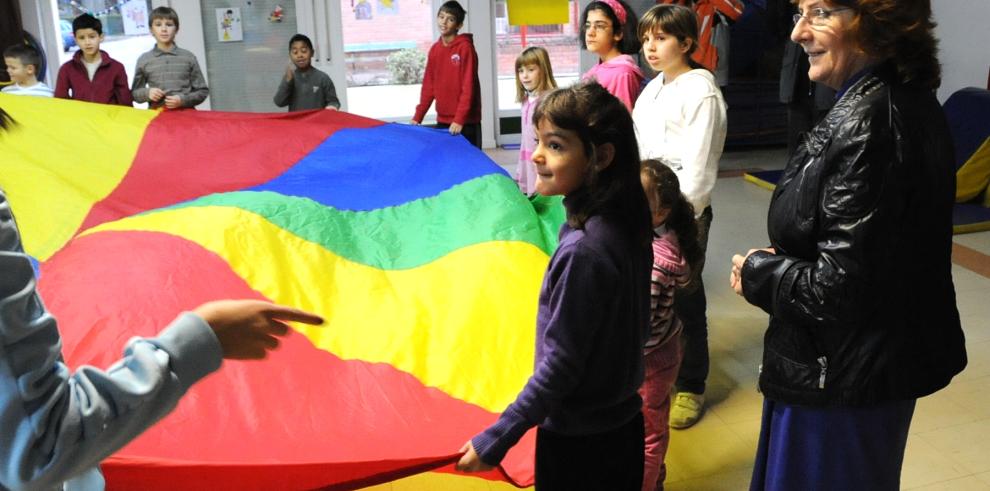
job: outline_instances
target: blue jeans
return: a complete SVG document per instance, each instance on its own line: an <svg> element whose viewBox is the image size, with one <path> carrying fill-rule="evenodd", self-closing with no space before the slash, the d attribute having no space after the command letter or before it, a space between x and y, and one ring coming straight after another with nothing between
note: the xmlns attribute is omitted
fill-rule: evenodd
<svg viewBox="0 0 990 491"><path fill-rule="evenodd" d="M698 218L699 244L702 250L702 259L691 273L691 280L687 287L676 291L673 308L674 312L682 322L683 328L681 336L683 344L683 356L676 384L678 391L699 394L705 393L705 384L709 371L709 357L707 319L706 315L707 303L702 275L705 262L704 255L707 250L708 237L713 215L712 209L709 205Z"/></svg>

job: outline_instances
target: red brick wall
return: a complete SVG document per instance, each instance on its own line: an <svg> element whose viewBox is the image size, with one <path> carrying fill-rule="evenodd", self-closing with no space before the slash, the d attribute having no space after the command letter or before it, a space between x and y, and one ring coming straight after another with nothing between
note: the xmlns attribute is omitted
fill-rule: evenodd
<svg viewBox="0 0 990 491"><path fill-rule="evenodd" d="M435 14L430 3L417 0L398 0L398 13L391 15L378 15L378 0L370 0L373 18L369 20L356 20L350 1L343 0L341 4L345 46L355 44L415 41L420 49L426 52L435 40L433 36L433 27L435 23Z"/></svg>
<svg viewBox="0 0 990 491"><path fill-rule="evenodd" d="M527 36L527 46L540 46L547 50L550 57L550 62L554 73L569 74L576 74L579 70L579 48L576 38L571 36L551 36L541 37ZM517 35L498 40L498 76L514 76L515 60L518 55L524 48L521 44L521 40Z"/></svg>

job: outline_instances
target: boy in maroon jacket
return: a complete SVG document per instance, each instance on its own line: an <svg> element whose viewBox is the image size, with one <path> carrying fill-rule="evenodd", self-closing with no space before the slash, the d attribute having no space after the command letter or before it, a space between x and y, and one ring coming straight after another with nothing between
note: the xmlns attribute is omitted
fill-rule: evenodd
<svg viewBox="0 0 990 491"><path fill-rule="evenodd" d="M417 125L421 123L432 102L436 99L437 127L448 129L451 135L461 134L476 147L481 148L481 118L480 85L478 75L478 59L471 34L458 34L467 13L458 1L446 1L440 8L437 17L440 39L430 48L423 82L420 102L416 109L412 122Z"/></svg>
<svg viewBox="0 0 990 491"><path fill-rule="evenodd" d="M73 20L73 32L79 49L72 58L60 67L54 93L55 97L101 103L131 106L133 101L125 70L122 64L112 58L99 47L104 38L101 21L89 14L82 14Z"/></svg>

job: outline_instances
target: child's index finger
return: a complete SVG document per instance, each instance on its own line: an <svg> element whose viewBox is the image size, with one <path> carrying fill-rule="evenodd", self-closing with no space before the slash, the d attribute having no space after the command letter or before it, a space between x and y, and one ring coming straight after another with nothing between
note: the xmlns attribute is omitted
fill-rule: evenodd
<svg viewBox="0 0 990 491"><path fill-rule="evenodd" d="M321 316L305 311L291 307L279 305L274 305L269 310L268 316L285 321L299 322L312 325L322 325L325 321Z"/></svg>

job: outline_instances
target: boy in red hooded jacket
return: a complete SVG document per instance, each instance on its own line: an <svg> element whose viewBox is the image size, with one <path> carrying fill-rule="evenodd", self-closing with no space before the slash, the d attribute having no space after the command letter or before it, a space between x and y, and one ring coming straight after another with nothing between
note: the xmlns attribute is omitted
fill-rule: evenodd
<svg viewBox="0 0 990 491"><path fill-rule="evenodd" d="M420 102L417 106L412 122L417 125L421 123L432 102L436 100L437 123L434 127L448 129L451 135L461 134L476 147L481 148L481 118L480 85L478 74L478 59L471 34L458 34L467 13L457 1L446 1L440 8L437 17L440 39L430 48L422 87Z"/></svg>

